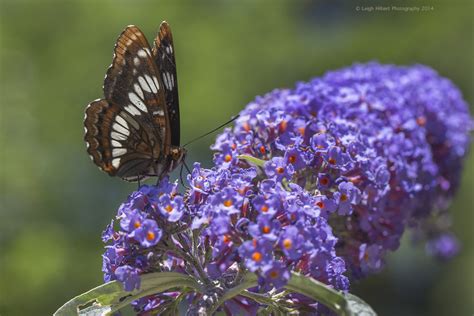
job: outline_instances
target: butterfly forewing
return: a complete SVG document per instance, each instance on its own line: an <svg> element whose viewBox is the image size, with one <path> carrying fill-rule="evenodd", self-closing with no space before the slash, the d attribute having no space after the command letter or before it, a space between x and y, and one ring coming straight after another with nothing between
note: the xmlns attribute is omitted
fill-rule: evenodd
<svg viewBox="0 0 474 316"><path fill-rule="evenodd" d="M150 47L143 33L136 26L129 26L123 31L116 44L114 60L107 73L104 83L104 92L105 98L117 104L132 116L137 118L141 125L149 132L151 139L149 140L156 142L151 146L156 146L158 141L161 148L165 146L163 137L168 127L165 96L161 80L158 69L152 57ZM152 135L155 135L155 139L153 139Z"/></svg>
<svg viewBox="0 0 474 316"><path fill-rule="evenodd" d="M116 42L113 63L108 69L104 83L104 93L105 99L93 101L86 109L85 123L86 133L85 138L91 158L101 169L113 176L118 176L126 180L134 181L149 175L161 175L167 167L165 162L169 154L172 135L168 115L166 97L161 75L148 43L142 32L136 26L129 26L122 33Z"/></svg>
<svg viewBox="0 0 474 316"><path fill-rule="evenodd" d="M180 145L180 125L179 106L177 80L177 74L172 35L168 22L163 22L160 26L160 30L155 40L153 50L153 57L161 75L161 80L163 83L167 109L170 123L171 133L171 145L178 146Z"/></svg>

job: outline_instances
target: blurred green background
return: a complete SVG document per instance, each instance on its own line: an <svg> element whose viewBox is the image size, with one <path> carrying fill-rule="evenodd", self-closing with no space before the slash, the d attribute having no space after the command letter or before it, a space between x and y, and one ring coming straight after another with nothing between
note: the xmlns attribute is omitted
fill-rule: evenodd
<svg viewBox="0 0 474 316"><path fill-rule="evenodd" d="M71 1L0 1L1 111L0 315L49 315L68 299L102 282L101 255L104 249L99 236L119 205L136 186L107 176L95 167L86 153L83 139L83 111L88 102L101 96L103 76L112 59L112 49L118 35L127 24L137 24L151 40L162 20L168 20L173 30L177 60L182 121L182 142L205 132L234 115L256 96L278 87L292 87L296 81L309 79L328 71L360 61L378 60L385 63L407 64L420 63L430 65L459 86L468 102L474 104L473 1L374 1L370 2L316 1ZM380 315L472 315L474 311L474 262L473 217L474 154L467 161L460 191L453 203L454 229L463 244L462 254L449 263L438 263L425 256L422 246L412 247L408 237L399 251L389 256L385 271L353 285L352 290L371 304ZM433 6L426 12L358 12L356 6L377 5ZM189 162L199 161L210 167L211 152L208 148L213 140L213 135L191 146Z"/></svg>

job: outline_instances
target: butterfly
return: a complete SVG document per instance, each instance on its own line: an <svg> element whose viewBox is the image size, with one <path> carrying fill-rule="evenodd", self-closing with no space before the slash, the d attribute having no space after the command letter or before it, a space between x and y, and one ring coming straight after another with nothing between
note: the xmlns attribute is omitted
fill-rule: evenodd
<svg viewBox="0 0 474 316"><path fill-rule="evenodd" d="M173 41L169 24L164 20L161 24L152 49L140 28L133 25L126 27L117 40L115 45L113 61L106 74L103 87L104 98L92 101L86 108L84 122L87 151L96 165L111 176L116 176L128 181L139 181L147 177L156 176L160 179L177 167L184 159L186 151L180 144L180 122L176 68Z"/></svg>

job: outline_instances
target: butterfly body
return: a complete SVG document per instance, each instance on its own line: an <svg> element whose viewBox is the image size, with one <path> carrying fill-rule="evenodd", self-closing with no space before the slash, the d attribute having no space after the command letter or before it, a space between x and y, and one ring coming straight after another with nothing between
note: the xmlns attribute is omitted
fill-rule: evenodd
<svg viewBox="0 0 474 316"><path fill-rule="evenodd" d="M113 62L107 72L104 82L104 98L93 101L86 107L84 123L87 151L96 165L111 176L117 176L128 181L137 181L150 176L163 177L179 165L185 157L186 151L180 145L180 138L179 108L176 69L171 31L167 22L160 24L160 31L154 42L154 48L150 47L143 33L136 26L128 26L119 37L116 43Z"/></svg>

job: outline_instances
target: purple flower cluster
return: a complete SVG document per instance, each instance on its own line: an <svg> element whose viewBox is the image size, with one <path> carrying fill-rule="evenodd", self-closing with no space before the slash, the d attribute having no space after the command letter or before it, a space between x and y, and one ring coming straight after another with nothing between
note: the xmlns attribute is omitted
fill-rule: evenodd
<svg viewBox="0 0 474 316"><path fill-rule="evenodd" d="M212 253L206 270L212 279L218 279L236 263L247 270L258 273L260 277L259 283L262 289L281 288L289 279L290 271L296 271L313 277L340 290L348 290L348 279L343 274L345 270L344 261L336 255L335 246L337 241L326 219L322 216L315 197L296 184L282 180L281 175L285 173L284 167L269 161L265 166L265 172L260 172L255 168L240 168L234 166L230 168L202 169L197 163L189 178L191 187L187 204L189 211L193 216L192 229L200 231L200 236L209 242L212 247Z"/></svg>
<svg viewBox="0 0 474 316"><path fill-rule="evenodd" d="M179 226L176 222L184 215L183 197L177 194L176 186L166 181L159 187L144 185L137 191L130 195L127 201L120 206L116 219L119 228L115 231L113 219L102 235L103 242L108 243L103 259L104 280L108 281L117 279L124 283L124 288L128 291L139 288L140 284L138 275L143 273L156 271L157 267L153 265L154 260L161 260L157 256L159 251L158 244L163 241L163 235Z"/></svg>
<svg viewBox="0 0 474 316"><path fill-rule="evenodd" d="M261 293L278 293L288 281L292 271L310 276L339 290L348 291L349 280L346 274L357 277L382 269L385 251L397 249L401 237L406 227L416 227L418 236L431 238L427 245L428 251L437 257L452 257L460 247L455 239L436 219L445 222L447 203L458 186L463 159L469 147L469 132L473 126L466 105L459 92L450 82L424 66L404 67L386 66L373 63L339 70L307 83L299 83L294 90L276 90L252 102L242 111L234 129L228 129L218 137L213 147L215 168L203 169L197 162L188 178L189 188L184 195L177 194L177 185L164 178L158 186L143 186L120 207L116 220L104 231L103 240L107 243L103 267L105 281L120 280L127 291L140 287L139 274L163 271L181 272L194 276L210 292L205 294L172 292L160 293L135 301L134 306L139 314L163 311L184 296L191 307L190 312L209 307L216 300L208 299L240 284L244 270L258 274L258 287L249 290ZM220 307L227 314L255 314L260 305L246 297L238 295ZM279 299L291 299L296 309L303 306L310 311L318 308L316 303L298 294L289 294ZM256 163L242 155L258 158L261 163Z"/></svg>
<svg viewBox="0 0 474 316"><path fill-rule="evenodd" d="M306 83L298 83L294 90L276 90L251 102L241 114L233 130L228 129L218 138L214 148L217 152L214 163L223 166L224 162L242 168L248 164L236 158L243 153L267 161L264 170L267 176L279 181L283 179L300 186L315 199L319 199L319 212L329 223L338 241L336 247L337 254L345 259L347 266L356 277L381 269L385 251L398 249L400 238L407 227L418 227L417 236L424 235L429 238L429 252L441 256L452 256L459 248L457 243L441 223L445 221L447 205L459 184L462 163L470 144L469 132L474 128L467 106L458 89L451 82L425 66L402 67L369 63L338 70Z"/></svg>

